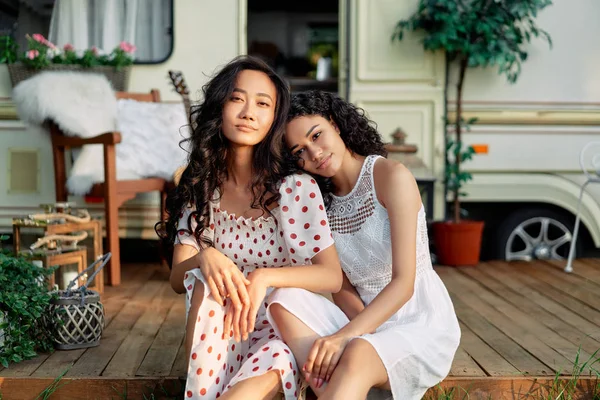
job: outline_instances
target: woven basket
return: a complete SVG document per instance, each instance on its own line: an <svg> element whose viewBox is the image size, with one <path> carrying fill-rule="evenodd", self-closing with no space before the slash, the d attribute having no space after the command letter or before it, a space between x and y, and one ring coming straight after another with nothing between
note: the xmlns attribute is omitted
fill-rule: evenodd
<svg viewBox="0 0 600 400"><path fill-rule="evenodd" d="M101 271L111 257L111 253L107 253L93 263L70 282L66 290L58 291L58 299L51 300L49 315L49 326L53 333L55 349L68 350L98 346L104 326L104 309L98 293L89 289L84 285L74 290L70 289L82 275L95 268L97 264L102 263L86 281L91 282L97 273Z"/></svg>
<svg viewBox="0 0 600 400"><path fill-rule="evenodd" d="M8 69L13 87L22 81L32 77L37 74L47 71L68 71L101 74L105 76L111 83L115 91L127 91L131 66L123 67L118 70L115 67L107 66L83 67L79 65L61 64L56 64L50 65L41 69L35 69L29 68L18 62L19 63L8 64Z"/></svg>

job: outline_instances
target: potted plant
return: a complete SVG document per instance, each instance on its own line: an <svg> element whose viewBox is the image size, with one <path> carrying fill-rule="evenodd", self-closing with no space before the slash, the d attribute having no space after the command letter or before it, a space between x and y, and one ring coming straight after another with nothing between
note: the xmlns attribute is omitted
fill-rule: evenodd
<svg viewBox="0 0 600 400"><path fill-rule="evenodd" d="M15 256L5 249L0 249L0 312L0 364L7 368L12 363L16 363L36 356L38 352L53 352L53 339L44 322L52 298L56 296L48 291L46 277L53 273L53 269L44 269L33 264L20 256Z"/></svg>
<svg viewBox="0 0 600 400"><path fill-rule="evenodd" d="M483 222L461 220L460 196L464 196L462 188L471 178L470 174L463 170L463 163L471 158L474 152L472 148L463 145L462 134L475 120L465 122L463 118L463 89L467 68L497 66L500 74L505 74L509 82L514 83L521 72L521 63L527 59L528 54L526 46L534 37L542 37L552 44L549 35L537 26L534 19L539 11L551 4L551 0L420 0L417 11L407 19L398 22L392 39L402 40L405 31L419 31L425 34L422 40L424 49L428 51L445 51L447 66L453 65L458 69L458 79L456 83L456 117L453 134L447 131L445 184L452 195L453 209L453 219L433 224L434 238L440 265L476 265L479 260Z"/></svg>
<svg viewBox="0 0 600 400"><path fill-rule="evenodd" d="M104 74L112 84L115 90L123 91L127 89L130 67L133 62L133 54L137 48L131 44L123 41L108 54L95 47L81 51L76 50L72 45L67 44L61 49L49 41L41 34L26 35L29 47L21 53L16 42L9 36L0 36L0 62L8 64L8 68L13 86L26 79L44 70L62 70L85 71Z"/></svg>

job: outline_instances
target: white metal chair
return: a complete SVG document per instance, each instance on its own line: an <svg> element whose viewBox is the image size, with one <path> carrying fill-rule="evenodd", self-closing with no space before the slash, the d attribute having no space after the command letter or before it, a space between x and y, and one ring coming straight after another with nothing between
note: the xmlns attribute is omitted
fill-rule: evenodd
<svg viewBox="0 0 600 400"><path fill-rule="evenodd" d="M576 219L567 264L564 269L565 272L573 272L572 263L575 256L576 246L576 242L578 234L580 222L580 209L584 191L587 185L591 183L600 183L600 141L594 141L586 144L582 149L580 153L580 165L583 172L587 179L586 180L581 187L578 202L576 214Z"/></svg>

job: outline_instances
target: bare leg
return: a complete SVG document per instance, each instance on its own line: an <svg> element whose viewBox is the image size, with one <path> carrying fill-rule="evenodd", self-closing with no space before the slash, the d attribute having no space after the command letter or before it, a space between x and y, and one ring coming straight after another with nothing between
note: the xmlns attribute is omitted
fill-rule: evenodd
<svg viewBox="0 0 600 400"><path fill-rule="evenodd" d="M238 383L228 390L224 395L219 398L222 400L232 400L236 399L251 400L272 400L278 392L281 385L278 371L270 371L262 375L244 380Z"/></svg>
<svg viewBox="0 0 600 400"><path fill-rule="evenodd" d="M319 399L324 400L334 399L345 400L358 399L363 400L367 397L369 390L373 387L378 387L386 389L390 389L387 373L383 363L375 350L370 343L365 340L359 339L354 339L347 346L328 384Z"/></svg>
<svg viewBox="0 0 600 400"><path fill-rule="evenodd" d="M270 305L270 312L281 334L283 340L291 349L296 359L298 367L301 372L308 357L309 352L315 340L320 337L318 334L311 329L299 319L278 303L274 303ZM317 389L313 382L309 382L314 393L319 396L324 392L325 385Z"/></svg>
<svg viewBox="0 0 600 400"><path fill-rule="evenodd" d="M194 331L196 326L198 315L199 310L201 305L204 298L204 285L202 281L197 281L194 287L194 290L192 295L190 308L187 321L186 330L185 340L186 358L186 365L189 365L189 359L193 342Z"/></svg>

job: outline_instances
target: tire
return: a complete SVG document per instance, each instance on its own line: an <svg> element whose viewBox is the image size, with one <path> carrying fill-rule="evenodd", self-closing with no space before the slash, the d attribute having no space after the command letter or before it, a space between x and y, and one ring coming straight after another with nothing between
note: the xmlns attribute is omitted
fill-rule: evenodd
<svg viewBox="0 0 600 400"><path fill-rule="evenodd" d="M493 258L508 261L532 261L538 259L566 259L571 245L575 218L571 215L540 207L520 208L510 213L506 219L499 225L493 245ZM581 239L582 227L581 225L576 245L576 255L580 255L582 251Z"/></svg>

